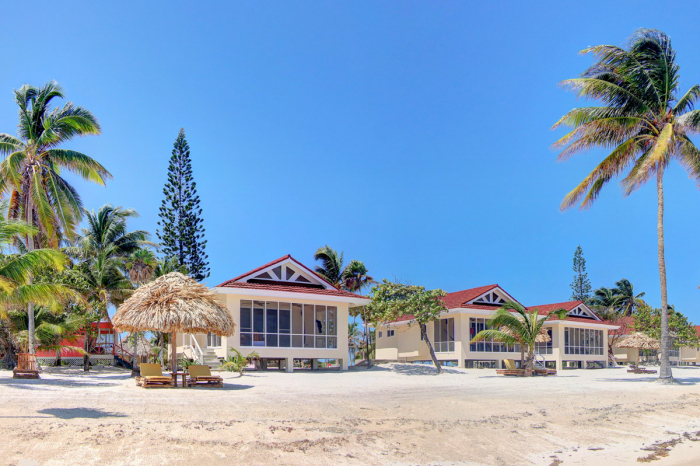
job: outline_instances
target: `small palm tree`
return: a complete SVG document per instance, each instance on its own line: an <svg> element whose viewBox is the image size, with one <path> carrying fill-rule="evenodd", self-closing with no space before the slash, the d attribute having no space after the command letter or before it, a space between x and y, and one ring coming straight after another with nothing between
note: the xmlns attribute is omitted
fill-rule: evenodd
<svg viewBox="0 0 700 466"><path fill-rule="evenodd" d="M187 265L180 265L177 257L173 256L174 257L164 257L157 260L153 274L153 278L155 279L173 272L178 272L186 275L188 274Z"/></svg>
<svg viewBox="0 0 700 466"><path fill-rule="evenodd" d="M624 316L630 316L635 312L637 308L645 303L641 298L646 295L644 291L635 295L633 287L629 280L623 278L619 281L616 282L616 287L612 290L618 297L620 308Z"/></svg>
<svg viewBox="0 0 700 466"><path fill-rule="evenodd" d="M343 284L344 260L342 251L340 253L326 245L319 248L314 255L314 260L322 263L315 266L315 271L329 282L338 288Z"/></svg>
<svg viewBox="0 0 700 466"><path fill-rule="evenodd" d="M355 357L359 350L362 343L362 334L360 331L359 324L356 322L348 322L348 346L350 355L350 359L354 366Z"/></svg>
<svg viewBox="0 0 700 466"><path fill-rule="evenodd" d="M622 303L621 297L617 294L617 290L615 288L611 289L606 287L602 287L595 290L593 298L590 301L590 305L598 307L608 310L614 310L618 311L621 307Z"/></svg>
<svg viewBox="0 0 700 466"><path fill-rule="evenodd" d="M475 342L487 339L491 339L505 343L509 345L520 344L522 350L525 354L524 360L525 366L525 376L532 376L534 368L535 347L538 337L544 333L543 325L553 314L561 319L566 318L567 312L564 308L553 311L544 316L540 315L537 309L529 311L517 302L509 301L500 308L496 312L489 320L488 324L491 329L481 330L470 342Z"/></svg>
<svg viewBox="0 0 700 466"><path fill-rule="evenodd" d="M79 318L65 314L56 316L50 315L46 309L40 309L36 316L37 320L36 333L39 343L39 348L48 351L55 351L56 357L54 366L62 366L62 351L69 350L85 355L84 349L75 345L80 336L83 320Z"/></svg>
<svg viewBox="0 0 700 466"><path fill-rule="evenodd" d="M361 293L364 288L368 287L377 282L368 274L368 270L363 262L358 260L352 260L343 271L341 276L342 282L342 287L348 291L355 293ZM366 306L361 306L363 307L350 309L351 315L355 318L361 312L364 323L365 345L369 347L369 336L366 312ZM371 363L368 360L368 368Z"/></svg>
<svg viewBox="0 0 700 466"><path fill-rule="evenodd" d="M639 29L631 36L626 48L609 45L600 45L587 48L581 53L592 53L596 61L578 78L563 81L562 85L577 92L578 96L601 101L602 105L573 109L563 116L553 127L568 126L574 129L556 142L554 147L563 148L558 160L565 160L577 153L596 148L613 149L598 166L564 198L560 208L567 209L579 203L582 209L590 207L608 182L627 173L622 182L625 195L629 195L655 177L657 192L657 225L659 270L661 290L661 364L659 375L661 381L673 380L669 357L669 340L663 218L664 214L664 196L663 187L664 173L674 159L689 172L691 178L700 179L700 152L689 136L700 133L700 111L693 108L700 97L700 85L694 85L683 94L680 89L679 65L669 37L661 31L649 29Z"/></svg>

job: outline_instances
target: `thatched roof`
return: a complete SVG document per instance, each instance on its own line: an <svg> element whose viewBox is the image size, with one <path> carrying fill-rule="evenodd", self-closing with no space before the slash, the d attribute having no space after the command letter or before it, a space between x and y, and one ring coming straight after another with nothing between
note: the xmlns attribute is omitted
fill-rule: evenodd
<svg viewBox="0 0 700 466"><path fill-rule="evenodd" d="M658 350L660 348L660 344L658 340L654 339L643 333L639 332L631 335L625 338L615 346L622 348L650 349Z"/></svg>
<svg viewBox="0 0 700 466"><path fill-rule="evenodd" d="M546 328L541 328L538 334L535 339L535 343L546 343L552 340L551 339L548 332ZM507 327L501 327L499 330L504 333L516 338L518 338L511 329Z"/></svg>
<svg viewBox="0 0 700 466"><path fill-rule="evenodd" d="M150 355L151 351L151 346L150 344L143 335L139 335L138 341L138 355ZM133 348L134 344L130 334L121 339L120 344L121 347L126 350L133 353Z"/></svg>
<svg viewBox="0 0 700 466"><path fill-rule="evenodd" d="M177 272L173 272L140 287L118 309L112 320L113 324L120 332L149 331L188 333L205 333L209 332L222 336L229 336L233 334L235 325L227 309L208 288L189 277Z"/></svg>

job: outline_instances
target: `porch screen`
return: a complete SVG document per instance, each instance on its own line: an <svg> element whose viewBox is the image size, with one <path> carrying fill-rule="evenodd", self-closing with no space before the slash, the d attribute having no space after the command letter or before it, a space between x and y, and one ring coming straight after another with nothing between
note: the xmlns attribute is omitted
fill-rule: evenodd
<svg viewBox="0 0 700 466"><path fill-rule="evenodd" d="M481 341L470 343L470 352L520 352L520 345L518 344L511 346L492 339L486 339ZM469 338L470 342L479 332L492 328L488 324L488 318L470 318L470 333Z"/></svg>
<svg viewBox="0 0 700 466"><path fill-rule="evenodd" d="M552 328L546 328L550 338L549 342L543 343L535 342L535 350L540 354L553 354Z"/></svg>
<svg viewBox="0 0 700 466"><path fill-rule="evenodd" d="M599 330L565 327L565 354L598 355L604 355L603 342L603 331Z"/></svg>
<svg viewBox="0 0 700 466"><path fill-rule="evenodd" d="M337 348L337 307L296 303L264 301L240 300L240 347L311 348Z"/></svg>
<svg viewBox="0 0 700 466"><path fill-rule="evenodd" d="M454 352L454 318L448 318L446 319L441 319L434 322L434 344L436 352Z"/></svg>

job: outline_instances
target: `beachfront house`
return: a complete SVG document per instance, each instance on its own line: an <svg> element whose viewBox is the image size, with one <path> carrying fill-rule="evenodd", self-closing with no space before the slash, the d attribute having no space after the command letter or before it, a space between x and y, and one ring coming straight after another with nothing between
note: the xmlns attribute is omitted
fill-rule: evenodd
<svg viewBox="0 0 700 466"><path fill-rule="evenodd" d="M635 332L634 325L634 318L627 316L621 321L620 336L613 347L613 354L617 363L625 364L635 362L639 356L640 363L649 364L658 364L659 351L655 350L643 350L631 348L620 348L616 345L623 341L625 337ZM671 365L691 365L693 366L700 365L700 348L692 347L685 347L677 348L672 344L669 353L669 361ZM695 326L696 330L700 335L700 326ZM673 334L671 334L671 344L673 341Z"/></svg>
<svg viewBox="0 0 700 466"><path fill-rule="evenodd" d="M476 368L504 368L503 359L520 360L520 345L511 346L495 341L484 341L471 344L471 339L482 330L487 328L489 318L507 301L519 302L501 287L496 284L449 293L443 298L448 310L439 320L429 323L427 330L439 361L459 367ZM569 312L564 320L553 317L547 321L544 328L550 333L551 342L536 344L537 361L550 369L607 367L608 332L618 327L605 322L580 300L527 307L539 310L540 315L545 315L550 311L562 308ZM412 317L406 316L398 320L377 327L376 356L378 360L413 362L427 362L431 360L427 346L422 340L418 325L411 325Z"/></svg>
<svg viewBox="0 0 700 466"><path fill-rule="evenodd" d="M89 347L90 362L94 365L115 365L120 364L130 367L133 348L123 347L119 341L119 334L114 328L109 317L105 317L100 323L92 323L91 341ZM85 345L85 332L81 331L75 337L68 339L63 339L60 343L62 347L60 354L62 364L70 366L82 366L84 358L82 353L72 348L84 349ZM53 365L56 361L56 351L45 349L39 346L36 352L36 357L39 364L44 365Z"/></svg>
<svg viewBox="0 0 700 466"><path fill-rule="evenodd" d="M177 351L179 355L207 364L215 364L231 353L228 348L234 348L246 356L252 352L258 353L260 368L281 369L290 372L296 367L319 368L333 366L345 370L348 366L348 333L349 309L368 304L370 299L337 288L293 257L287 255L220 284L213 288L230 311L236 325L235 334L231 337L221 337L211 334L177 334Z"/></svg>

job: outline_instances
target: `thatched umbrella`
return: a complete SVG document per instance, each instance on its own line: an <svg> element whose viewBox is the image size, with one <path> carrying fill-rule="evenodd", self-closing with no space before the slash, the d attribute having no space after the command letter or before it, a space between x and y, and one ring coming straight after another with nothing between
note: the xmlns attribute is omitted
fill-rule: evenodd
<svg viewBox="0 0 700 466"><path fill-rule="evenodd" d="M658 340L654 339L643 333L637 332L627 337L616 345L620 348L646 349L648 350L652 349L657 350L660 348L660 344ZM639 367L639 351L637 351L636 367Z"/></svg>
<svg viewBox="0 0 700 466"><path fill-rule="evenodd" d="M147 356L151 354L151 345L146 339L144 335L140 334L133 334L134 339L138 335L138 338L136 339L137 345L137 355L145 355ZM125 348L133 347L135 342L129 341L130 337L126 336L120 340L120 347Z"/></svg>
<svg viewBox="0 0 700 466"><path fill-rule="evenodd" d="M193 279L177 272L172 272L140 287L118 309L112 320L115 327L121 332L157 331L162 332L172 332L171 342L172 346L172 371L177 370L176 345L176 333L211 333L221 336L232 336L235 325L227 308L217 299L215 294L206 287Z"/></svg>

